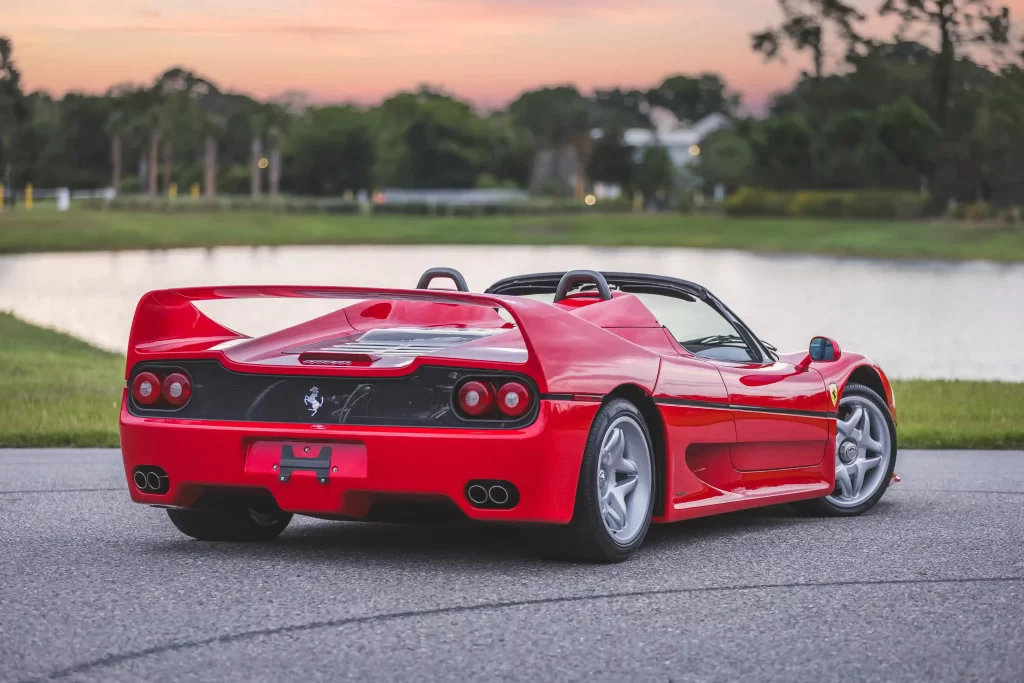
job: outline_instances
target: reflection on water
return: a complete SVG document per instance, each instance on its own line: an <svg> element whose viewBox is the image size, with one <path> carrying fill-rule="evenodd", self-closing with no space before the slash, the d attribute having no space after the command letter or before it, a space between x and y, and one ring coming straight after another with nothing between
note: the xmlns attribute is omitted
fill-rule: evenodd
<svg viewBox="0 0 1024 683"><path fill-rule="evenodd" d="M820 333L836 338L842 347L866 352L894 377L1001 379L1024 381L1024 362L1019 348L1024 331L1024 266L976 262L960 263L875 261L808 256L768 256L739 252L657 248L356 246L340 247L227 248L141 252L21 255L0 257L0 310L10 310L28 320L67 331L106 348L124 351L135 305L143 292L158 288L219 284L305 284L413 287L422 270L435 265L459 268L476 292L500 278L521 273L583 268L657 273L693 280L715 292L762 337L785 351L804 348L811 337ZM331 302L263 301L215 305L214 317L247 333L265 332L330 310Z"/></svg>

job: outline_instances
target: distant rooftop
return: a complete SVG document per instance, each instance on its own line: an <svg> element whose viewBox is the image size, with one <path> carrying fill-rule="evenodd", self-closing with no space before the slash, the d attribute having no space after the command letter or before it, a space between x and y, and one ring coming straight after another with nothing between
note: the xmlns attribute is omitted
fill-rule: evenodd
<svg viewBox="0 0 1024 683"><path fill-rule="evenodd" d="M623 142L626 146L638 149L655 146L665 147L676 166L681 166L691 161L693 157L689 148L700 143L711 133L731 125L731 119L723 114L712 114L691 125L682 125L671 113L664 110L668 116L652 110L651 119L657 129L633 128L625 130L623 134ZM600 139L603 135L602 129L594 129L591 133L592 139Z"/></svg>

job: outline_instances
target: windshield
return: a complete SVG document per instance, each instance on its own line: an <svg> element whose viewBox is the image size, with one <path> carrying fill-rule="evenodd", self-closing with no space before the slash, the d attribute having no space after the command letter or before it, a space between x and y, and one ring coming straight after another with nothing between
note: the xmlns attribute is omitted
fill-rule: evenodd
<svg viewBox="0 0 1024 683"><path fill-rule="evenodd" d="M642 301L662 326L666 328L676 341L689 352L699 357L728 361L745 362L755 360L756 356L736 327L712 306L699 298L685 295L671 296L642 292L632 294ZM526 294L524 297L551 303L554 299L554 293ZM591 290L593 285L584 285L579 291Z"/></svg>

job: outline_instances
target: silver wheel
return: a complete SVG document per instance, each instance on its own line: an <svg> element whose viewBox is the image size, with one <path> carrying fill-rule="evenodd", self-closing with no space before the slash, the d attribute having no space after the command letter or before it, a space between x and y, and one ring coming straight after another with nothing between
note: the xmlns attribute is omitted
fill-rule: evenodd
<svg viewBox="0 0 1024 683"><path fill-rule="evenodd" d="M652 462L645 432L635 419L626 414L614 420L608 428L601 443L597 473L597 490L601 518L608 533L617 544L626 545L633 541L645 526L652 492Z"/></svg>
<svg viewBox="0 0 1024 683"><path fill-rule="evenodd" d="M884 481L892 455L892 446L888 424L880 408L868 398L857 395L848 395L841 399L837 418L835 488L827 501L838 507L851 508L862 504L875 494Z"/></svg>

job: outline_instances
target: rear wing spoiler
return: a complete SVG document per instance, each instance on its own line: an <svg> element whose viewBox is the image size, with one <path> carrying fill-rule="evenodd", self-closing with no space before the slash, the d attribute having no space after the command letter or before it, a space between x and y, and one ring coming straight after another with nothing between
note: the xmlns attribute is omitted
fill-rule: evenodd
<svg viewBox="0 0 1024 683"><path fill-rule="evenodd" d="M547 385L553 380L563 388L572 384L577 392L594 391L597 381L604 383L618 378L636 382L652 393L660 365L658 356L556 306L522 297L441 290L418 290L307 285L303 286L223 286L157 290L144 295L137 306L129 338L126 377L133 366L145 356L150 358L160 342L191 340L206 347L245 336L218 323L200 311L194 302L233 299L292 298L307 299L390 299L484 306L504 309L511 316L523 339L528 358L522 370L534 378L542 392L549 390ZM572 377L589 378L579 382L559 382Z"/></svg>

